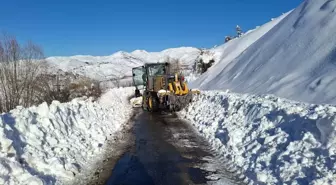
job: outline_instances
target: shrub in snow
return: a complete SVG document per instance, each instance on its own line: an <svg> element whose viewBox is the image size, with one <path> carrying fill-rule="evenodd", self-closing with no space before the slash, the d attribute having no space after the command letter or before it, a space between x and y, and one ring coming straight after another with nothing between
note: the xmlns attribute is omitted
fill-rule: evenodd
<svg viewBox="0 0 336 185"><path fill-rule="evenodd" d="M181 67L182 63L181 65L182 62L178 59L169 57L165 57L167 58L164 61L164 63L169 63L170 65L170 71L168 72L173 73L181 73L182 71L182 65Z"/></svg>
<svg viewBox="0 0 336 185"><path fill-rule="evenodd" d="M99 83L94 80L81 76L70 73L60 71L56 74L48 74L46 73L39 76L35 88L38 94L35 103L36 104L44 102L50 103L55 100L62 102L66 102L70 101L75 98L86 96L87 97L92 97L94 101L101 95L101 91Z"/></svg>
<svg viewBox="0 0 336 185"><path fill-rule="evenodd" d="M326 105L312 105L300 103L278 98L273 96L256 96L252 95L236 94L228 92L203 92L189 107L181 113L212 143L213 147L217 148L225 156L227 160L234 162L235 166L243 172L251 180L258 184L335 184L336 175L336 118L336 106Z"/></svg>
<svg viewBox="0 0 336 185"><path fill-rule="evenodd" d="M200 59L197 63L197 73L202 74L206 72L213 64L215 61L212 59L206 63L202 60L204 59Z"/></svg>
<svg viewBox="0 0 336 185"><path fill-rule="evenodd" d="M99 85L99 82L86 78L83 78L81 79L71 83L68 88L70 94L69 99L73 99L77 97L84 97L82 96L92 97L95 99L99 98L102 92Z"/></svg>
<svg viewBox="0 0 336 185"><path fill-rule="evenodd" d="M230 42L228 41L232 40L231 36L226 36L225 39L225 43Z"/></svg>
<svg viewBox="0 0 336 185"><path fill-rule="evenodd" d="M194 65L194 70L196 73L201 74L205 73L215 62L214 57L214 53L209 50L202 49L199 56L196 60L195 64Z"/></svg>
<svg viewBox="0 0 336 185"><path fill-rule="evenodd" d="M237 37L241 37L243 34L242 30L238 24L236 27Z"/></svg>

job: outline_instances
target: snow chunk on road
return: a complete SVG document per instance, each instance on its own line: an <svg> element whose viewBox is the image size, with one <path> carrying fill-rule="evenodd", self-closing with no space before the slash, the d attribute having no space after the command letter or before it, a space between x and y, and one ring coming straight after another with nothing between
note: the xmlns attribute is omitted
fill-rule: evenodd
<svg viewBox="0 0 336 185"><path fill-rule="evenodd" d="M124 89L114 89L109 91L102 96L98 102L76 99L68 103L60 103L55 101L49 106L45 103L35 107L25 108L19 107L7 113L0 115L0 184L10 185L15 184L34 184L38 185L47 184L71 184L72 180L87 172L97 159L101 158L107 140L116 134L122 129L122 125L126 123L131 114L131 108L127 98L133 91L132 87Z"/></svg>
<svg viewBox="0 0 336 185"><path fill-rule="evenodd" d="M335 184L336 175L336 106L328 105L312 105L295 102L271 96L260 96L241 94L236 94L227 92L211 91L203 92L200 96L195 98L193 103L188 108L181 112L181 115L188 119L210 142L214 148L218 149L225 157L230 162L235 165L235 169L239 169L252 181L258 184Z"/></svg>

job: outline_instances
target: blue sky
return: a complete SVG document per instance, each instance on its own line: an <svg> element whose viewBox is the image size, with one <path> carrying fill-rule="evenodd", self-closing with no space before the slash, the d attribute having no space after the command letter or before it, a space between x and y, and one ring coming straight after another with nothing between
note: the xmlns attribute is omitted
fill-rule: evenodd
<svg viewBox="0 0 336 185"><path fill-rule="evenodd" d="M298 6L303 0L185 0L171 0L167 1L153 0L112 0L108 1L62 0L53 1L39 0L23 1L12 0L2 2L0 14L0 30L14 35L21 41L31 40L43 47L46 56L65 56L81 54L90 55L109 55L117 51L132 51L136 49L144 49L150 51L159 51L167 48L184 46L203 47L207 48L223 43L225 35L235 34L235 27L238 23L245 31L267 22L271 19Z"/></svg>

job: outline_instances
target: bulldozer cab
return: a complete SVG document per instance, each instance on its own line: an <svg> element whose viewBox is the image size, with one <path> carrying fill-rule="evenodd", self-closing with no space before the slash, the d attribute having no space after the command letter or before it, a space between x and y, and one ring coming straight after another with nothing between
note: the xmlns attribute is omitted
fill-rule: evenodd
<svg viewBox="0 0 336 185"><path fill-rule="evenodd" d="M148 63L143 66L132 68L133 84L134 85L136 89L135 91L136 97L140 96L140 90L144 90L143 89L156 92L162 89L167 89L167 75L169 72L169 64L167 63Z"/></svg>
<svg viewBox="0 0 336 185"><path fill-rule="evenodd" d="M142 66L140 67L132 68L133 84L134 85L136 89L135 90L135 97L140 97L141 95L140 90L144 89L145 85L145 78L144 80L145 74L145 70L144 66Z"/></svg>
<svg viewBox="0 0 336 185"><path fill-rule="evenodd" d="M145 64L144 69L145 67L145 75L144 80L145 78L145 84L146 90L154 92L158 92L158 91L163 89L166 90L167 88L168 81L169 77L169 63L152 63L148 64Z"/></svg>
<svg viewBox="0 0 336 185"><path fill-rule="evenodd" d="M146 72L145 73L145 69L144 66L139 66L141 67L132 68L133 84L137 89L143 88L145 84L146 79L145 81L144 77Z"/></svg>
<svg viewBox="0 0 336 185"><path fill-rule="evenodd" d="M145 66L135 67L137 68L132 68L133 84L136 88L140 89L142 87L146 86L146 84L148 80L148 78L153 77L160 76L164 76L168 73L169 65L168 63L151 63L147 64L143 65Z"/></svg>
<svg viewBox="0 0 336 185"><path fill-rule="evenodd" d="M146 72L148 76L155 76L162 75L160 76L167 74L167 70L169 66L169 64L167 63L153 63L151 64L146 64L145 67Z"/></svg>

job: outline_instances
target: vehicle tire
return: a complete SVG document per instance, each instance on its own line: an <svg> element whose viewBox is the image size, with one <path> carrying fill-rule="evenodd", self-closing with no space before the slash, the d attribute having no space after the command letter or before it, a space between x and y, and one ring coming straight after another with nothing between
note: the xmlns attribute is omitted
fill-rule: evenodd
<svg viewBox="0 0 336 185"><path fill-rule="evenodd" d="M135 97L140 97L141 95L140 90L136 89L135 92Z"/></svg>
<svg viewBox="0 0 336 185"><path fill-rule="evenodd" d="M148 107L148 111L153 112L157 112L159 109L159 101L157 97L152 95L151 94L148 98L147 107Z"/></svg>

